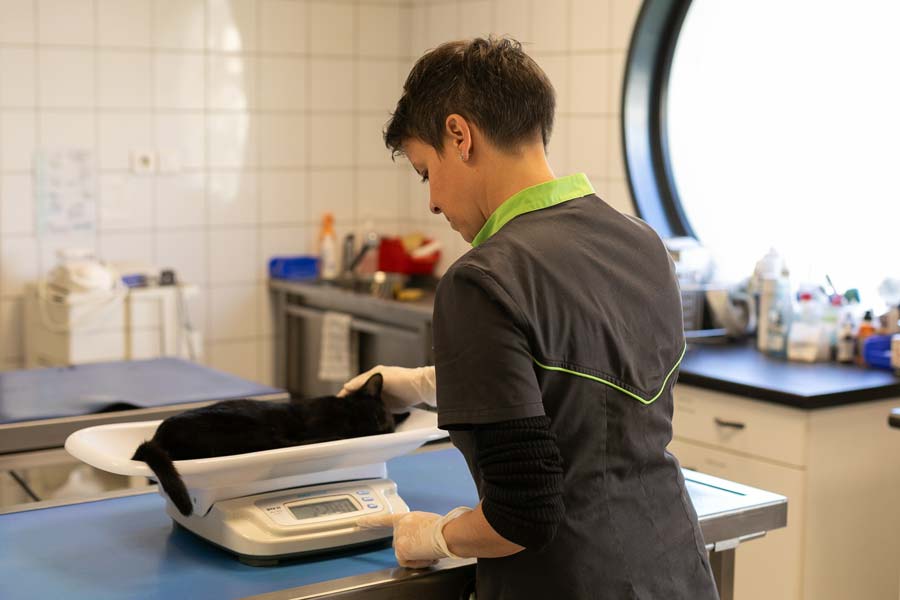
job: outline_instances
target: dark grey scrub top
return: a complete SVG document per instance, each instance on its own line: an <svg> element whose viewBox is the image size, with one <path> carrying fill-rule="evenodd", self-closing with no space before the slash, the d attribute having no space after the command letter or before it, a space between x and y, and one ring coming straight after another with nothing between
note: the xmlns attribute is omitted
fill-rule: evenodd
<svg viewBox="0 0 900 600"><path fill-rule="evenodd" d="M619 213L596 196L585 175L574 175L522 190L498 208L472 243L475 247L450 267L438 286L433 319L439 426L451 430L451 440L465 456L479 492L483 496L477 449L469 425L548 415L563 459L565 518L552 541L542 550L527 549L510 557L477 560L477 599L711 599L717 596L699 526L677 460L665 450L672 437L673 386L685 347L680 296L672 263L659 236L641 220Z"/></svg>

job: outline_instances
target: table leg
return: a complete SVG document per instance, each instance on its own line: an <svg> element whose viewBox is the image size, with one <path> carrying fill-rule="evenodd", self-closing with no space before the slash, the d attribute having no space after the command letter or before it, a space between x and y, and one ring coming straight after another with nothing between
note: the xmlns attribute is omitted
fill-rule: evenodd
<svg viewBox="0 0 900 600"><path fill-rule="evenodd" d="M270 290L271 312L273 323L273 341L274 345L273 354L273 386L287 388L287 354L288 336L287 332L288 318L286 311L286 293L282 291Z"/></svg>
<svg viewBox="0 0 900 600"><path fill-rule="evenodd" d="M733 600L734 592L735 550L732 548L726 550L711 552L709 555L711 567L719 593L720 600Z"/></svg>

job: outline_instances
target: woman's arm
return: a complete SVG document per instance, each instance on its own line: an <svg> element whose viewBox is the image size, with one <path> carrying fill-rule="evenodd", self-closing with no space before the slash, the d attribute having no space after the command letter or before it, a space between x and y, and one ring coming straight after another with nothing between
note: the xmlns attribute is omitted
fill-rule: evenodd
<svg viewBox="0 0 900 600"><path fill-rule="evenodd" d="M474 557L495 558L513 555L525 549L524 547L506 539L496 532L488 522L484 515L481 501L474 510L448 522L443 529L443 535L449 549L453 554L463 557Z"/></svg>
<svg viewBox="0 0 900 600"><path fill-rule="evenodd" d="M548 417L541 416L473 426L477 466L482 478L482 500L474 510L448 522L444 527L443 534L449 550L459 556L494 558L515 554L526 548L540 549L551 541L564 517L562 460Z"/></svg>

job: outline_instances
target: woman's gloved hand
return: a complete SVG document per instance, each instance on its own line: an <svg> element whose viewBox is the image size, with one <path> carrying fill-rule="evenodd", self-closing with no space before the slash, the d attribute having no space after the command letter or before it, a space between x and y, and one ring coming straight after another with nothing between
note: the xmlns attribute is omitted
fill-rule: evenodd
<svg viewBox="0 0 900 600"><path fill-rule="evenodd" d="M473 509L466 507L458 507L443 516L433 513L416 511L402 514L364 516L357 519L357 525L363 529L386 527L393 527L394 531L393 545L398 564L410 568L425 568L435 564L440 558L461 558L450 551L443 536L443 528L450 521Z"/></svg>
<svg viewBox="0 0 900 600"><path fill-rule="evenodd" d="M369 378L376 373L381 373L383 377L382 399L389 410L393 412L404 412L411 406L421 403L436 406L436 395L435 370L433 366L414 368L408 368L379 365L357 376L345 383L342 389L337 395L344 396L362 387Z"/></svg>

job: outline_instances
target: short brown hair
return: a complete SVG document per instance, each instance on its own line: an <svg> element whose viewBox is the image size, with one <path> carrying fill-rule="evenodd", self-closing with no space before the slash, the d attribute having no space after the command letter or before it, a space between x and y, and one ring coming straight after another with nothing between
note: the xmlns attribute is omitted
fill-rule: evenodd
<svg viewBox="0 0 900 600"><path fill-rule="evenodd" d="M546 149L552 130L555 107L555 92L547 76L515 39L490 37L448 42L426 53L414 65L405 82L402 95L384 131L384 141L394 156L401 154L403 142L414 137L442 152L445 118L454 112L474 122L493 144L502 150L513 151L540 135Z"/></svg>

